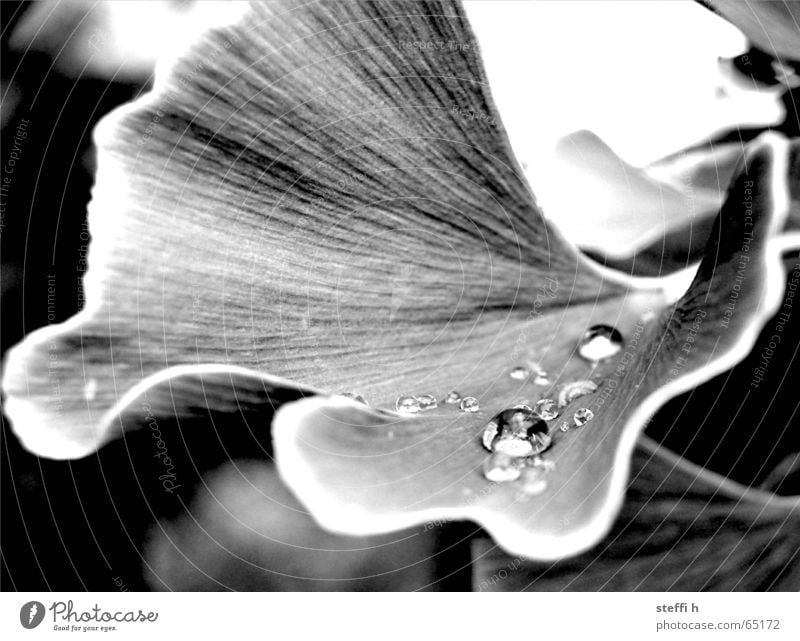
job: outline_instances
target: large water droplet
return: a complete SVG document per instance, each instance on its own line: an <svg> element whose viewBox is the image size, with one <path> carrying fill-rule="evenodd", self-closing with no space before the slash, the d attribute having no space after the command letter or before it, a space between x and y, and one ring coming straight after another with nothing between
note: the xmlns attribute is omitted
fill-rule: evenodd
<svg viewBox="0 0 800 641"><path fill-rule="evenodd" d="M579 380L564 385L559 393L558 400L558 404L559 408L563 408L570 403L580 397L594 393L597 389L597 385L593 382L589 380Z"/></svg>
<svg viewBox="0 0 800 641"><path fill-rule="evenodd" d="M580 427L584 425L593 419L594 415L593 411L587 408L581 408L576 411L573 416L573 421L576 427Z"/></svg>
<svg viewBox="0 0 800 641"><path fill-rule="evenodd" d="M558 415L558 410L556 402L551 399L542 399L535 404L535 411L540 418L544 420L550 420L555 419Z"/></svg>
<svg viewBox="0 0 800 641"><path fill-rule="evenodd" d="M357 402L361 403L365 405L370 405L363 396L357 393L353 392L342 392L338 395L340 396L351 399Z"/></svg>
<svg viewBox="0 0 800 641"><path fill-rule="evenodd" d="M465 412L473 413L478 412L480 408L478 400L474 397L466 397L461 400L460 405L460 409Z"/></svg>
<svg viewBox="0 0 800 641"><path fill-rule="evenodd" d="M414 396L401 396L396 401L396 410L399 412L412 414L420 412L420 404L418 399Z"/></svg>
<svg viewBox="0 0 800 641"><path fill-rule="evenodd" d="M433 409L438 407L438 403L436 399L433 395L429 395L421 395L417 397L418 402L421 410Z"/></svg>
<svg viewBox="0 0 800 641"><path fill-rule="evenodd" d="M444 400L445 404L455 404L460 402L461 398L460 393L454 390L448 393Z"/></svg>
<svg viewBox="0 0 800 641"><path fill-rule="evenodd" d="M578 351L579 355L588 361L595 362L611 357L620 351L623 345L623 338L620 332L613 327L605 325L595 325L588 330L584 335L579 346Z"/></svg>
<svg viewBox="0 0 800 641"><path fill-rule="evenodd" d="M482 436L482 443L487 450L504 453L514 457L527 457L543 451L551 444L547 424L541 419L528 407L515 407L502 412L489 421L484 429Z"/></svg>
<svg viewBox="0 0 800 641"><path fill-rule="evenodd" d="M484 477L488 480L494 482L508 482L516 480L520 477L522 466L521 460L511 456L502 452L494 452L484 461L483 468Z"/></svg>
<svg viewBox="0 0 800 641"><path fill-rule="evenodd" d="M515 380L525 380L531 375L531 371L525 367L519 366L512 369L509 373L510 377Z"/></svg>

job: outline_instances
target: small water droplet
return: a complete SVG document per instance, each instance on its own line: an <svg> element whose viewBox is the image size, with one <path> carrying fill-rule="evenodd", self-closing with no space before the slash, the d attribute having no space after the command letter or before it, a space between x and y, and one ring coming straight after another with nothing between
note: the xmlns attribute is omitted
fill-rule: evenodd
<svg viewBox="0 0 800 641"><path fill-rule="evenodd" d="M534 496L543 493L547 488L547 482L544 478L545 472L543 468L534 466L534 467L528 466L521 470L519 476L522 486L522 492L529 496Z"/></svg>
<svg viewBox="0 0 800 641"><path fill-rule="evenodd" d="M509 373L510 377L515 380L525 380L531 375L531 371L525 367L519 366L512 369Z"/></svg>
<svg viewBox="0 0 800 641"><path fill-rule="evenodd" d="M502 411L488 422L482 434L482 444L488 451L501 452L514 457L527 457L543 451L551 444L547 424L528 407L516 407Z"/></svg>
<svg viewBox="0 0 800 641"><path fill-rule="evenodd" d="M560 431L565 433L569 431L570 427L569 423L565 421L559 426Z"/></svg>
<svg viewBox="0 0 800 641"><path fill-rule="evenodd" d="M420 410L420 404L418 399L414 396L401 396L396 401L396 411L404 413L418 413Z"/></svg>
<svg viewBox="0 0 800 641"><path fill-rule="evenodd" d="M591 362L596 362L611 357L620 351L623 345L623 338L620 332L613 327L605 325L595 325L586 332L581 340L578 350L579 355L583 358Z"/></svg>
<svg viewBox="0 0 800 641"><path fill-rule="evenodd" d="M540 418L544 420L550 420L554 419L558 416L557 405L555 401L551 399L542 399L535 404L535 411Z"/></svg>
<svg viewBox="0 0 800 641"><path fill-rule="evenodd" d="M545 472L549 472L555 469L555 463L551 460L544 458L540 456L535 456L527 461L528 465L533 467L540 468Z"/></svg>
<svg viewBox="0 0 800 641"><path fill-rule="evenodd" d="M435 397L431 395L421 395L417 397L419 404L421 410L433 409L438 407L438 403Z"/></svg>
<svg viewBox="0 0 800 641"><path fill-rule="evenodd" d="M461 400L460 405L460 409L465 412L473 413L478 412L480 408L478 400L474 397L466 397Z"/></svg>
<svg viewBox="0 0 800 641"><path fill-rule="evenodd" d="M484 461L483 470L484 477L488 480L494 482L508 482L516 480L520 477L522 466L520 459L518 459L502 452L494 452Z"/></svg>
<svg viewBox="0 0 800 641"><path fill-rule="evenodd" d="M460 393L454 390L448 393L444 400L445 404L455 404L460 402L461 398Z"/></svg>
<svg viewBox="0 0 800 641"><path fill-rule="evenodd" d="M587 408L581 408L574 413L573 420L576 427L580 427L584 425L593 419L594 415L593 411Z"/></svg>
<svg viewBox="0 0 800 641"><path fill-rule="evenodd" d="M536 375L533 381L535 385L543 386L547 386L551 385L551 381L548 377L547 373L541 372Z"/></svg>
<svg viewBox="0 0 800 641"><path fill-rule="evenodd" d="M338 395L340 396L351 399L357 402L361 403L365 405L370 405L363 396L357 393L353 392L342 392Z"/></svg>
<svg viewBox="0 0 800 641"><path fill-rule="evenodd" d="M580 397L594 393L597 389L598 385L589 380L579 380L564 385L559 393L558 400L559 408L563 408L570 403Z"/></svg>

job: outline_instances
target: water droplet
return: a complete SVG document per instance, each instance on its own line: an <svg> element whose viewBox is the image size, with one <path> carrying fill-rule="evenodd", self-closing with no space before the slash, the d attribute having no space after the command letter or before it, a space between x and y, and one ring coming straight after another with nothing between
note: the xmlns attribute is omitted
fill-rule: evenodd
<svg viewBox="0 0 800 641"><path fill-rule="evenodd" d="M532 467L528 466L520 471L519 476L522 486L522 492L529 496L537 495L543 493L547 488L547 482L544 478L545 472L542 467Z"/></svg>
<svg viewBox="0 0 800 641"><path fill-rule="evenodd" d="M559 427L560 431L565 433L570 430L570 426L568 422L564 421Z"/></svg>
<svg viewBox="0 0 800 641"><path fill-rule="evenodd" d="M588 330L584 335L579 346L578 351L579 355L590 362L596 362L610 357L619 352L623 345L623 338L619 331L613 327L605 325L595 325Z"/></svg>
<svg viewBox="0 0 800 641"><path fill-rule="evenodd" d="M578 398L595 392L598 386L593 382L589 380L579 380L564 385L559 393L558 400L558 405L561 409Z"/></svg>
<svg viewBox="0 0 800 641"><path fill-rule="evenodd" d="M528 407L515 407L502 412L489 421L484 429L482 436L482 444L488 451L501 452L514 457L527 457L543 451L551 444L547 424L541 419Z"/></svg>
<svg viewBox="0 0 800 641"><path fill-rule="evenodd" d="M401 396L396 401L396 411L404 413L418 413L420 410L420 404L418 399L414 396Z"/></svg>
<svg viewBox="0 0 800 641"><path fill-rule="evenodd" d="M515 380L526 380L531 374L530 370L522 366L518 366L513 369L508 373L510 377Z"/></svg>
<svg viewBox="0 0 800 641"><path fill-rule="evenodd" d="M544 420L552 420L558 416L557 405L555 401L551 399L542 399L535 404L535 411L540 418Z"/></svg>
<svg viewBox="0 0 800 641"><path fill-rule="evenodd" d="M342 392L338 395L340 396L351 399L357 402L361 403L365 405L370 405L363 396L357 393L351 392Z"/></svg>
<svg viewBox="0 0 800 641"><path fill-rule="evenodd" d="M533 467L540 468L545 472L549 472L555 469L555 463L551 460L543 458L539 455L527 460L528 465Z"/></svg>
<svg viewBox="0 0 800 641"><path fill-rule="evenodd" d="M455 404L461 402L461 397L459 392L455 391L450 391L443 401L447 404Z"/></svg>
<svg viewBox="0 0 800 641"><path fill-rule="evenodd" d="M417 396L417 398L421 410L433 409L438 407L438 403L435 397L431 395L425 395Z"/></svg>
<svg viewBox="0 0 800 641"><path fill-rule="evenodd" d="M536 376L533 381L535 385L544 386L548 386L552 384L546 372L538 372Z"/></svg>
<svg viewBox="0 0 800 641"><path fill-rule="evenodd" d="M584 425L593 419L594 415L593 411L587 408L581 408L574 413L573 420L576 427L580 427Z"/></svg>
<svg viewBox="0 0 800 641"><path fill-rule="evenodd" d="M502 452L494 452L484 461L483 468L484 477L488 480L494 482L507 482L517 480L520 476L522 465L520 460Z"/></svg>
<svg viewBox="0 0 800 641"><path fill-rule="evenodd" d="M461 400L460 405L460 409L465 412L473 413L478 412L480 408L478 400L474 397L466 397Z"/></svg>

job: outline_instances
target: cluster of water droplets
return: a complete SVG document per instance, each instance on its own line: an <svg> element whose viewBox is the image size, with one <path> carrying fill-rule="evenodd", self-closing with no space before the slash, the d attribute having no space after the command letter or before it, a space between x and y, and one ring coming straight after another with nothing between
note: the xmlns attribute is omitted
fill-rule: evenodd
<svg viewBox="0 0 800 641"><path fill-rule="evenodd" d="M527 495L542 493L548 487L544 476L555 464L539 456L551 446L552 439L547 421L557 416L556 403L551 399L541 399L532 407L525 404L516 405L499 413L487 423L482 434L482 444L491 454L484 463L483 472L485 479L494 482L505 482L520 481L522 491Z"/></svg>
<svg viewBox="0 0 800 641"><path fill-rule="evenodd" d="M534 363L528 366L518 366L512 369L509 373L509 375L512 379L520 381L526 381L531 379L535 385L544 386L549 386L551 383L548 374L540 365Z"/></svg>
<svg viewBox="0 0 800 641"><path fill-rule="evenodd" d="M460 410L467 413L474 413L480 410L479 401L474 397L468 396L462 398L459 392L455 391L451 391L440 401L433 395L429 394L417 395L407 395L398 397L395 403L395 409L399 412L405 414L415 414L423 411L437 408L440 402L444 404L451 405L457 404Z"/></svg>
<svg viewBox="0 0 800 641"><path fill-rule="evenodd" d="M483 474L487 480L498 483L518 482L526 495L535 495L544 492L547 487L546 475L556 464L542 456L552 444L549 422L558 418L561 411L579 398L593 394L599 386L591 380L576 380L561 386L557 399L542 398L532 406L521 404L501 412L489 421L484 428L481 440L484 447L491 453L484 463ZM619 352L623 345L622 335L615 328L605 325L597 325L590 328L581 339L577 351L578 355L594 366ZM510 378L519 381L532 380L535 385L551 385L547 372L538 365L516 366L507 373ZM575 410L570 420L562 420L559 428L563 433L574 427L583 427L595 417L591 409L583 407Z"/></svg>
<svg viewBox="0 0 800 641"><path fill-rule="evenodd" d="M460 411L467 413L475 413L480 411L480 405L477 398L470 396L462 397L459 392L454 390L450 392L439 401L434 395L429 394L413 395L404 395L397 398L395 404L396 411L402 414L416 414L428 410L438 408L440 403L447 405L457 405ZM355 401L365 405L370 405L363 395L355 392L340 392L338 395Z"/></svg>
<svg viewBox="0 0 800 641"><path fill-rule="evenodd" d="M535 403L533 407L523 404L504 410L491 419L484 427L481 438L482 445L492 454L484 461L483 471L484 477L491 482L519 482L522 492L527 496L539 494L547 489L546 475L556 464L542 456L553 444L549 422L559 417L559 405L554 399L544 398ZM573 423L576 427L584 425L593 418L593 412L587 408L580 408L573 414ZM566 431L562 424L561 431ZM578 397L573 394L572 400Z"/></svg>
<svg viewBox="0 0 800 641"><path fill-rule="evenodd" d="M597 384L590 380L577 380L561 386L557 399L541 398L532 407L526 402L502 411L489 421L484 428L481 439L483 446L491 453L484 463L483 474L488 481L499 483L518 482L524 495L535 495L544 492L547 487L546 475L555 467L554 462L541 456L553 443L549 422L558 418L561 410L579 398L592 394L597 390ZM588 329L578 345L577 354L594 366L619 352L623 345L623 338L619 331L608 325L596 325ZM456 405L462 413L475 413L481 410L478 399L471 396L462 397L455 389L440 400L430 394L399 396L395 403L396 411L403 414L414 414L437 408L439 404ZM531 380L534 385L547 386L552 384L546 371L538 363L516 366L507 373L510 378L522 382ZM594 418L593 410L583 407L574 412L570 421L563 419L558 429L564 433L573 427L583 427ZM361 394L343 391L340 395L367 405L367 401Z"/></svg>

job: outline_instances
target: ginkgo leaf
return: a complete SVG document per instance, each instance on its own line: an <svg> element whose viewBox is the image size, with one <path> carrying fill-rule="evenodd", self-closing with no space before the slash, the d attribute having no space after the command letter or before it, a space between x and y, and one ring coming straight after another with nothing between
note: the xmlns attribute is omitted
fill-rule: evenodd
<svg viewBox="0 0 800 641"><path fill-rule="evenodd" d="M479 399L481 413L460 413L443 406L411 419L379 413L345 400L313 398L282 406L272 424L277 458L283 477L325 527L347 533L386 531L428 520L469 518L484 526L504 550L529 558L556 559L593 546L609 529L621 505L633 447L648 418L670 398L728 369L748 353L765 319L775 312L784 291L780 231L789 212L789 196L785 186L789 146L767 137L751 151L730 190L693 283L675 305L649 299L650 310L644 312L632 295L591 306L570 306L566 315L545 312L527 328L543 358L537 364L552 375L549 384L539 388L507 376L514 362L507 358L505 368L484 356L485 379L475 378L482 386L460 390ZM494 483L480 472L489 455L481 437L491 419L508 408L556 397L563 387L583 378L592 380L598 389L563 406L549 428L554 442L546 455L553 467L530 494L520 482ZM618 353L590 368L577 349L587 328L598 324L616 327L626 342ZM572 414L579 409L589 409L595 418L580 428Z"/></svg>
<svg viewBox="0 0 800 641"><path fill-rule="evenodd" d="M767 135L750 145L719 215L699 271L668 280L634 280L594 265L546 223L515 159L491 96L468 23L457 3L286 3L254 4L239 21L208 32L183 55L158 71L155 92L108 117L96 132L99 167L88 218L93 239L85 285L87 307L71 321L34 332L9 353L3 380L7 414L24 445L40 455L58 458L82 457L119 435L130 412L192 414L205 404L272 403L268 390L279 387L318 397L283 404L272 425L280 474L316 519L331 529L362 535L400 528L431 518L475 518L506 548L531 557L555 559L594 544L609 527L621 503L634 443L644 422L666 399L727 368L747 353L760 326L778 305L782 280L781 251L799 239L782 234L788 214L788 144L778 135ZM479 437L492 415L516 403L557 395L565 383L592 378L599 390L560 409L564 419L583 406L595 412L594 421L558 436L548 455L556 465L542 494L520 498L517 486L490 484L479 472L485 455ZM445 403L412 421L390 412L401 395L429 394L440 399L453 389L476 398L481 410L463 414ZM589 363L576 352L584 334L596 325L612 327L623 336L621 352L599 363ZM508 376L510 369L533 362L548 373L544 385ZM362 394L371 407L335 395L344 392ZM223 394L226 379L242 384L232 395ZM157 386L146 410L140 401Z"/></svg>
<svg viewBox="0 0 800 641"><path fill-rule="evenodd" d="M332 393L358 387L374 403L387 404L435 358L444 377L464 373L461 346L492 345L500 332L515 332L542 288L558 280L555 296L541 296L541 307L563 307L567 302L592 304L628 288L603 276L545 223L513 156L493 105L467 23L458 5L315 3L302 6L257 3L240 23L212 31L157 78L156 91L107 117L97 129L98 170L88 214L92 241L85 280L86 308L71 320L36 331L8 354L4 376L7 412L24 445L42 455L63 459L87 454L119 432L114 417L145 388L189 369L261 373ZM440 50L418 46L418 42L453 42Z"/></svg>

